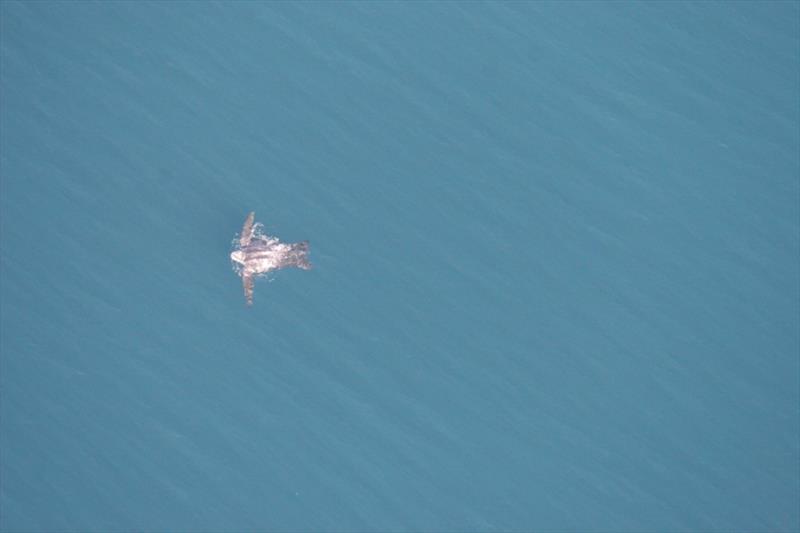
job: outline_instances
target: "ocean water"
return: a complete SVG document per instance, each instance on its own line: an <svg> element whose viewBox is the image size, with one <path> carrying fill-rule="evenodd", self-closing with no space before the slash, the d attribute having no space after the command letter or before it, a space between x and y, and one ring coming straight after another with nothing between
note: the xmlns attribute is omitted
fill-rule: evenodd
<svg viewBox="0 0 800 533"><path fill-rule="evenodd" d="M8 2L0 3L0 531L798 531L800 497L800 4L796 2L488 3ZM279 271L256 284L254 306L248 310L227 253L250 209L271 233L289 242L310 239L313 271Z"/></svg>

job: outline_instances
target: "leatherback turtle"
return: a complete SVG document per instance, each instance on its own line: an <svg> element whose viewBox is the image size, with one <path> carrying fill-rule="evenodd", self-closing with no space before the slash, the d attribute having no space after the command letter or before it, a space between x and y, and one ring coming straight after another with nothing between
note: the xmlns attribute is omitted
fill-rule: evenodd
<svg viewBox="0 0 800 533"><path fill-rule="evenodd" d="M254 279L271 271L289 267L297 267L304 270L311 270L311 264L308 259L309 247L308 240L297 243L281 243L277 238L262 234L263 225L259 223L254 223L254 212L250 212L245 221L236 246L230 255L235 270L242 279L244 293L247 305L252 305L253 301Z"/></svg>

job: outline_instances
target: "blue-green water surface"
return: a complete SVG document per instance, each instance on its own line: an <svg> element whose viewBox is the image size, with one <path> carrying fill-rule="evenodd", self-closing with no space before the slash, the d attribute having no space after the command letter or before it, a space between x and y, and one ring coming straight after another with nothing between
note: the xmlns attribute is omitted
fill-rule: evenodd
<svg viewBox="0 0 800 533"><path fill-rule="evenodd" d="M489 3L3 2L0 6L0 312L0 530L7 531L793 531L799 530L800 216L800 5L796 2ZM248 309L228 259L231 240L251 209L270 232L289 242L310 239L314 271L280 271L256 284L255 307Z"/></svg>

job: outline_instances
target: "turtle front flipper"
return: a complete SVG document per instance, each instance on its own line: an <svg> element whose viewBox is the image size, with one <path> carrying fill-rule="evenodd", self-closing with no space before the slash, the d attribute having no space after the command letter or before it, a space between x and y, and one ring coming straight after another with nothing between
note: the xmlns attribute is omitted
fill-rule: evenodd
<svg viewBox="0 0 800 533"><path fill-rule="evenodd" d="M246 298L246 305L252 306L253 302L254 284L254 277L250 274L243 273L242 278L245 300Z"/></svg>
<svg viewBox="0 0 800 533"><path fill-rule="evenodd" d="M254 212L250 212L243 225L242 230L240 234L240 247L244 247L248 245L251 241L253 232Z"/></svg>

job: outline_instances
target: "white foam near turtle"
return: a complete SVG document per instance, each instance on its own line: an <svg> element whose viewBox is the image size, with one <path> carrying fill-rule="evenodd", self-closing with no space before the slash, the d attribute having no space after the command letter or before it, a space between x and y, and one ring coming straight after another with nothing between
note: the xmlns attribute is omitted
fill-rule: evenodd
<svg viewBox="0 0 800 533"><path fill-rule="evenodd" d="M242 278L244 293L247 305L253 305L254 278L265 275L274 270L291 267L297 267L304 270L311 270L311 264L308 259L309 247L308 240L297 243L282 243L277 238L262 234L263 225L259 223L254 223L254 212L251 212L245 220L236 248L230 253L230 258L238 275Z"/></svg>

